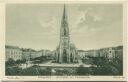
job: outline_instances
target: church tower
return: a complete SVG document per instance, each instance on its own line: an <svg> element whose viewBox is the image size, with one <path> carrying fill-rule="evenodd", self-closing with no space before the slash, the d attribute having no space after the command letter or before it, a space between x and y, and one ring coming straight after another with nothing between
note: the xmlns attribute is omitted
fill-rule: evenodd
<svg viewBox="0 0 128 82"><path fill-rule="evenodd" d="M69 32L68 18L67 15L65 5L64 6L63 13L61 22L60 35L60 42L58 48L57 46L56 55L56 61L59 63L67 63L74 62L75 58L74 55L77 55L72 52L71 51L70 37Z"/></svg>

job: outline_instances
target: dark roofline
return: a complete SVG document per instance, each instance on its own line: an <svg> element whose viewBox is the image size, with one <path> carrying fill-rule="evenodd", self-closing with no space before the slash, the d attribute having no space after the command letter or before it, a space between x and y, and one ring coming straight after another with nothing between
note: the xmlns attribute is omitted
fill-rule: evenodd
<svg viewBox="0 0 128 82"><path fill-rule="evenodd" d="M21 49L17 46L15 46L5 45L5 48L9 48L16 49Z"/></svg>
<svg viewBox="0 0 128 82"><path fill-rule="evenodd" d="M107 49L111 48L115 50L118 49L123 49L123 46L121 45L113 47L107 47L96 49L84 50L76 50L79 52L84 52L93 51L96 50L94 51L99 50Z"/></svg>

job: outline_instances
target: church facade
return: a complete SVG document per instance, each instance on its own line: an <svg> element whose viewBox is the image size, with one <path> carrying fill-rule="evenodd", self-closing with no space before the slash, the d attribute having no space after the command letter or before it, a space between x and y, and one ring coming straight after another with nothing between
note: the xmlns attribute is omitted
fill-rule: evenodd
<svg viewBox="0 0 128 82"><path fill-rule="evenodd" d="M64 7L63 14L61 22L60 35L60 40L59 44L56 49L55 54L56 58L55 56L56 60L56 62L59 63L74 63L78 62L78 59L77 50L74 44L71 43L70 40L69 28L67 14L66 13L66 9L64 5Z"/></svg>

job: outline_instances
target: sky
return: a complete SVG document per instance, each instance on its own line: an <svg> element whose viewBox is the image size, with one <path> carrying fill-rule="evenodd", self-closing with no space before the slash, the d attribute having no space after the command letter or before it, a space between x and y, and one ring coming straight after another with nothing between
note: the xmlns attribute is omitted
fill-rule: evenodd
<svg viewBox="0 0 128 82"><path fill-rule="evenodd" d="M25 48L30 48L38 50L42 49L46 49L55 50L57 46L59 43L59 38L61 22L63 11L64 4L7 4L6 7L6 45L10 45L17 46ZM70 39L71 43L74 43L77 49L88 50L93 49L97 49L107 47L111 47L121 45L124 43L122 42L123 36L123 8L121 4L66 4L66 10L68 18L69 27L70 33Z"/></svg>

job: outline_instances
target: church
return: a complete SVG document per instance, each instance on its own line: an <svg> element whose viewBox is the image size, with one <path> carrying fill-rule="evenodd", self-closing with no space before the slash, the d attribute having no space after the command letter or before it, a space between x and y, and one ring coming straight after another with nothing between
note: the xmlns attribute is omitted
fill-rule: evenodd
<svg viewBox="0 0 128 82"><path fill-rule="evenodd" d="M55 56L56 60L56 62L59 63L77 63L78 61L78 55L77 50L74 44L71 43L70 40L69 28L67 15L65 6L64 4L64 8L61 22L60 35L60 40L59 44L56 49L55 54L56 58Z"/></svg>

